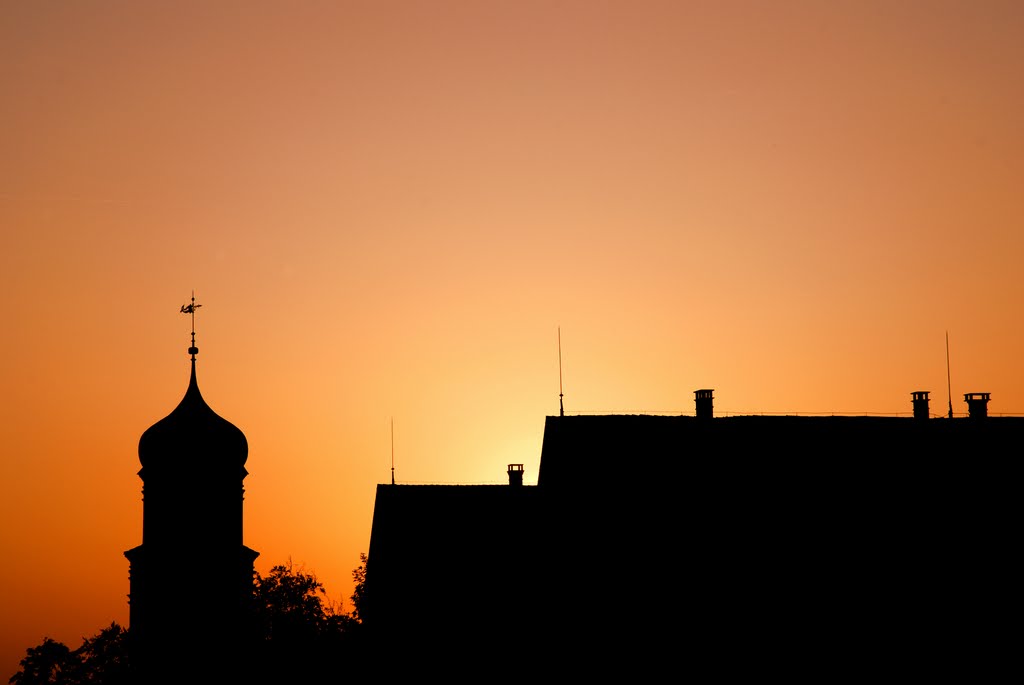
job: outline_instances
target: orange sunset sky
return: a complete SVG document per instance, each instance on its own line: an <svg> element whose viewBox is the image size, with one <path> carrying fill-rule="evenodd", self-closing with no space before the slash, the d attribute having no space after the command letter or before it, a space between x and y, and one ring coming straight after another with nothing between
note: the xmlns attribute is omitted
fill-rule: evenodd
<svg viewBox="0 0 1024 685"><path fill-rule="evenodd" d="M1024 3L985 0L701 2L632 0L165 2L0 2L0 268L5 325L0 404L0 683L16 671L26 649L50 635L73 648L113 620L127 625L128 564L121 552L141 543L142 508L137 447L141 432L174 409L187 387L190 323L178 310L196 289L199 385L209 405L248 437L244 543L260 552L258 572L290 560L319 576L333 599L350 609L351 573L368 547L375 486L390 480L392 419L398 483L502 483L507 463L524 463L527 483L536 483L544 417L558 412L560 327L566 412L693 412L693 389L715 388L715 413L911 413L911 391L930 390L935 415L948 411L945 333L949 331L953 412L964 415L963 392L991 392L990 414L1024 414L1024 271ZM182 573L202 572L203 559L182 554Z"/></svg>

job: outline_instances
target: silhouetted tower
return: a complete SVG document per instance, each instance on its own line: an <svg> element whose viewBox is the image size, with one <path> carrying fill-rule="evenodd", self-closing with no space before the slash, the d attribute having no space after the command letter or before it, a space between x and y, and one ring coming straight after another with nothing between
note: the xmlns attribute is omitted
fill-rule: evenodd
<svg viewBox="0 0 1024 685"><path fill-rule="evenodd" d="M696 417L700 419L709 419L713 417L713 389L701 389L695 391Z"/></svg>
<svg viewBox="0 0 1024 685"><path fill-rule="evenodd" d="M507 470L510 486L522 486L524 473L523 464L509 464Z"/></svg>
<svg viewBox="0 0 1024 685"><path fill-rule="evenodd" d="M204 400L197 385L195 335L193 322L190 380L185 395L176 408L142 434L138 450L142 469L137 473L143 481L143 544L124 552L130 563L130 628L132 659L138 682L186 682L236 678L243 668L244 646L248 644L252 603L255 551L242 544L244 479L248 448L246 436L235 426L215 413ZM195 315L195 298L190 305L182 307L182 312Z"/></svg>
<svg viewBox="0 0 1024 685"><path fill-rule="evenodd" d="M969 418L974 419L982 419L987 417L987 405L990 399L990 393L985 392L981 393L966 393L964 396L965 401L968 405Z"/></svg>
<svg viewBox="0 0 1024 685"><path fill-rule="evenodd" d="M915 419L928 419L930 415L929 408L929 391L914 391L912 394L913 414Z"/></svg>

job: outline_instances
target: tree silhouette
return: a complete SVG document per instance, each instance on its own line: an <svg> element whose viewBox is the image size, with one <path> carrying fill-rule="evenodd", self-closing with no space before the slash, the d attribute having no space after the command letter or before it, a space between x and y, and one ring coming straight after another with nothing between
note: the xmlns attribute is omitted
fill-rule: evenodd
<svg viewBox="0 0 1024 685"><path fill-rule="evenodd" d="M40 645L28 649L25 658L20 661L21 670L13 675L8 682L14 685L41 685L65 682L63 678L71 665L73 659L71 651L65 644L46 637Z"/></svg>
<svg viewBox="0 0 1024 685"><path fill-rule="evenodd" d="M80 647L74 652L79 658L71 674L71 682L78 684L99 683L112 685L129 682L127 630L113 621L108 627L101 630L97 635L85 639Z"/></svg>
<svg viewBox="0 0 1024 685"><path fill-rule="evenodd" d="M91 684L120 685L128 682L127 631L115 622L109 626L90 638L85 638L79 648L72 651L65 645L48 637L40 645L28 649L26 656L20 663L21 669L7 681L13 685L87 685Z"/></svg>
<svg viewBox="0 0 1024 685"><path fill-rule="evenodd" d="M256 668L255 679L268 682L311 681L337 671L346 656L351 657L359 630L359 618L343 611L328 598L325 588L315 575L296 568L290 564L274 566L265 578L257 574L254 586L255 596L255 650L250 661Z"/></svg>
<svg viewBox="0 0 1024 685"><path fill-rule="evenodd" d="M248 636L247 662L239 671L249 674L246 680L253 683L310 682L351 670L360 658L358 646L362 634L359 612L365 579L366 554L360 554L361 565L352 571L357 586L352 596L353 612L349 614L329 599L326 589L316 576L291 564L274 566L265 578L255 573L251 630ZM40 645L27 649L19 671L9 678L10 685L124 685L130 682L128 630L113 622L73 650L47 636ZM182 649L187 649L189 635L181 634Z"/></svg>
<svg viewBox="0 0 1024 685"><path fill-rule="evenodd" d="M367 557L367 553L360 553L360 564L352 573L353 579L355 583L354 591L351 597L353 608L351 616L356 623L361 623L361 613L364 608L365 590Z"/></svg>

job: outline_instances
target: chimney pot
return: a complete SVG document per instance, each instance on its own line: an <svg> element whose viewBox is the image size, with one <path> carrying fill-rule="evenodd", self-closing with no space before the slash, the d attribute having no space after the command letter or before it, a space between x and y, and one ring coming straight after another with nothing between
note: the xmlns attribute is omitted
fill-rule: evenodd
<svg viewBox="0 0 1024 685"><path fill-rule="evenodd" d="M987 407L990 397L990 393L983 392L981 393L965 393L964 399L968 406L969 418L978 419L982 419L987 417Z"/></svg>
<svg viewBox="0 0 1024 685"><path fill-rule="evenodd" d="M510 486L523 486L523 464L509 464L507 472L508 474Z"/></svg>
<svg viewBox="0 0 1024 685"><path fill-rule="evenodd" d="M696 416L700 419L709 419L713 417L713 389L700 389L695 391Z"/></svg>
<svg viewBox="0 0 1024 685"><path fill-rule="evenodd" d="M915 419L929 419L929 391L912 391L913 403L913 414Z"/></svg>

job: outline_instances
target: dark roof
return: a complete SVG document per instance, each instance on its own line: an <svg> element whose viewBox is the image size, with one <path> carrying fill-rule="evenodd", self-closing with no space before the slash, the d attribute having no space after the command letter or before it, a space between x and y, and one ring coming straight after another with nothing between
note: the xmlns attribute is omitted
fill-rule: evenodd
<svg viewBox="0 0 1024 685"><path fill-rule="evenodd" d="M950 458L960 461L969 456L991 458L1013 454L1024 435L1024 417L991 417L984 419L918 419L907 417L844 416L738 416L703 419L688 416L619 415L547 416L537 485L571 492L603 486L648 491L666 484L680 485L687 479L718 476L734 482L755 479L785 487L797 480L838 477L879 481L905 476L921 477L922 459L934 469Z"/></svg>
<svg viewBox="0 0 1024 685"><path fill-rule="evenodd" d="M484 485L381 485L377 487L368 557L366 595L362 614L367 627L383 636L380 641L396 647L397 652L437 653L441 649L449 658L458 654L463 659L481 657L481 650L496 648L511 636L518 635L532 616L530 590L536 577L537 493L536 486Z"/></svg>
<svg viewBox="0 0 1024 685"><path fill-rule="evenodd" d="M1024 418L990 417L984 420L877 417L744 416L701 419L688 416L606 415L547 417L537 486L378 486L368 562L368 621L401 645L430 638L478 647L480 635L521 643L533 656L560 657L562 664L614 655L638 661L682 652L700 660L795 659L853 648L870 633L876 640L944 644L978 619L963 592L985 595L985 602L997 602L1006 573L998 558L1014 533L1007 509L1016 498L1014 466L1024 433ZM447 620L429 624L440 609Z"/></svg>

